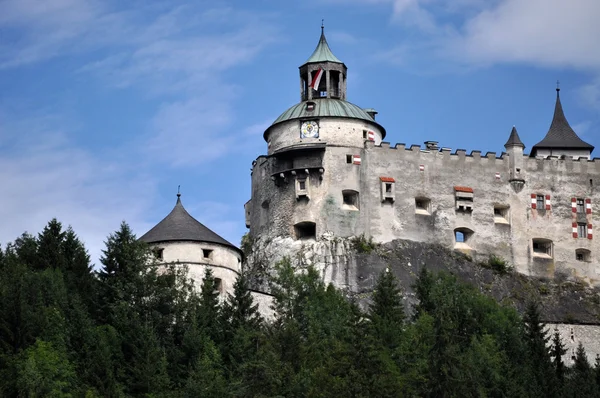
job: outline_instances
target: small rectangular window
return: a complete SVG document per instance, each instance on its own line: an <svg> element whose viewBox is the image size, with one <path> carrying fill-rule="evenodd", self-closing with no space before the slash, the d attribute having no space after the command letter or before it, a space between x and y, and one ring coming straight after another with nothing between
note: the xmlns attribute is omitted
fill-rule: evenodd
<svg viewBox="0 0 600 398"><path fill-rule="evenodd" d="M577 226L578 237L581 238L587 238L587 230L588 232L587 224L583 223L578 223Z"/></svg>
<svg viewBox="0 0 600 398"><path fill-rule="evenodd" d="M363 139L367 139L368 138L368 134L367 130L363 130Z"/></svg>
<svg viewBox="0 0 600 398"><path fill-rule="evenodd" d="M420 198L415 198L415 210L416 214L429 215L430 215L431 206L431 202L430 199L422 197L418 197Z"/></svg>
<svg viewBox="0 0 600 398"><path fill-rule="evenodd" d="M392 192L392 184L390 183L386 183L385 186L385 191L388 193Z"/></svg>
<svg viewBox="0 0 600 398"><path fill-rule="evenodd" d="M353 155L351 154L347 154L346 157L346 163L351 164L353 163Z"/></svg>
<svg viewBox="0 0 600 398"><path fill-rule="evenodd" d="M214 250L208 249L202 249L203 256L206 260L207 259L211 258L213 251Z"/></svg>
<svg viewBox="0 0 600 398"><path fill-rule="evenodd" d="M162 249L154 249L153 252L154 257L158 260L163 260L163 255L164 249L160 248Z"/></svg>
<svg viewBox="0 0 600 398"><path fill-rule="evenodd" d="M552 257L553 255L553 245L551 240L539 238L535 238L532 242L532 247L534 256L538 256L545 257L545 256Z"/></svg>
<svg viewBox="0 0 600 398"><path fill-rule="evenodd" d="M305 190L306 188L306 181L304 180L300 180L299 183L299 189L301 190Z"/></svg>
<svg viewBox="0 0 600 398"><path fill-rule="evenodd" d="M222 293L222 279L220 278L214 278L214 284L215 292Z"/></svg>
<svg viewBox="0 0 600 398"><path fill-rule="evenodd" d="M345 190L342 192L343 204L342 208L349 210L358 210L359 208L359 194L357 191L351 190Z"/></svg>
<svg viewBox="0 0 600 398"><path fill-rule="evenodd" d="M508 205L495 205L494 208L494 222L498 224L509 224L509 209L510 209Z"/></svg>
<svg viewBox="0 0 600 398"><path fill-rule="evenodd" d="M577 213L585 213L585 200L581 198L577 198L576 201L576 205Z"/></svg>
<svg viewBox="0 0 600 398"><path fill-rule="evenodd" d="M536 198L536 205L538 210L542 210L545 209L545 204L544 195L537 195Z"/></svg>
<svg viewBox="0 0 600 398"><path fill-rule="evenodd" d="M455 238L457 243L464 243L465 241L465 234L463 232L457 231L455 233Z"/></svg>

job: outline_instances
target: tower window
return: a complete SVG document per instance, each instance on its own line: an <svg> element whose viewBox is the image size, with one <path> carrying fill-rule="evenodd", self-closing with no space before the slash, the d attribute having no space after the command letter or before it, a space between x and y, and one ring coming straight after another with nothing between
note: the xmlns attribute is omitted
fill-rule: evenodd
<svg viewBox="0 0 600 398"><path fill-rule="evenodd" d="M494 222L500 224L508 224L509 222L509 206L507 205L495 205L494 208Z"/></svg>
<svg viewBox="0 0 600 398"><path fill-rule="evenodd" d="M352 164L353 162L353 155L351 154L347 154L346 157L346 163L348 164Z"/></svg>
<svg viewBox="0 0 600 398"><path fill-rule="evenodd" d="M459 212L472 212L473 208L473 200L474 196L473 189L469 187L459 186L454 187L455 192L456 210Z"/></svg>
<svg viewBox="0 0 600 398"><path fill-rule="evenodd" d="M209 249L202 249L203 258L208 259L212 258L212 256L213 250Z"/></svg>
<svg viewBox="0 0 600 398"><path fill-rule="evenodd" d="M575 254L576 252L576 261L587 262L591 262L591 252L590 250L579 248L581 249L576 249Z"/></svg>
<svg viewBox="0 0 600 398"><path fill-rule="evenodd" d="M576 207L577 213L585 213L585 200L581 198L577 198L576 201Z"/></svg>
<svg viewBox="0 0 600 398"><path fill-rule="evenodd" d="M222 283L222 279L220 278L214 278L214 284L215 292L222 293L223 284Z"/></svg>
<svg viewBox="0 0 600 398"><path fill-rule="evenodd" d="M468 245L469 242L473 235L473 231L467 228L458 228L454 230L455 246L455 248L470 249Z"/></svg>
<svg viewBox="0 0 600 398"><path fill-rule="evenodd" d="M415 213L418 214L426 215L430 215L431 207L431 200L427 198L421 197L417 197L419 198L415 198Z"/></svg>
<svg viewBox="0 0 600 398"><path fill-rule="evenodd" d="M163 256L164 250L163 248L158 248L160 249L155 249L152 251L155 258L155 259L159 260L163 260Z"/></svg>
<svg viewBox="0 0 600 398"><path fill-rule="evenodd" d="M577 223L577 229L578 237L581 238L587 238L587 234L588 230L587 225L586 223Z"/></svg>
<svg viewBox="0 0 600 398"><path fill-rule="evenodd" d="M542 238L533 238L532 243L533 255L539 257L546 257L553 258L553 244L551 240Z"/></svg>
<svg viewBox="0 0 600 398"><path fill-rule="evenodd" d="M305 190L306 188L306 181L304 180L300 180L299 183L299 189L301 190Z"/></svg>
<svg viewBox="0 0 600 398"><path fill-rule="evenodd" d="M357 191L351 190L343 190L342 193L343 200L343 204L342 208L349 210L358 210L359 208L359 194Z"/></svg>
<svg viewBox="0 0 600 398"><path fill-rule="evenodd" d="M304 221L294 225L294 230L296 239L316 239L316 225L314 222Z"/></svg>
<svg viewBox="0 0 600 398"><path fill-rule="evenodd" d="M545 209L545 206L544 195L537 195L536 197L536 201L537 209L541 209L541 210Z"/></svg>

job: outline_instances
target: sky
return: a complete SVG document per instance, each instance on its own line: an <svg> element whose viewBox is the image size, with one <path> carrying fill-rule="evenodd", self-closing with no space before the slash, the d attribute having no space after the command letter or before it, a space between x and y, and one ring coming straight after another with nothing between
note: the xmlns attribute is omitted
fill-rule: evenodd
<svg viewBox="0 0 600 398"><path fill-rule="evenodd" d="M0 241L2 247L26 231L37 235L52 217L73 228L87 248L96 266L106 239L125 220L139 237L171 212L179 184L184 206L194 217L237 246L245 230L243 205L250 197L251 161L268 150L261 134L281 113L300 100L298 67L306 61L318 43L322 18L331 51L348 66L348 101L378 111L377 121L387 129L385 141L410 145L433 139L444 147L500 153L514 124L526 146L526 153L546 135L553 113L558 79L566 118L584 141L600 148L600 0L311 0L195 1L173 0L0 0Z"/></svg>

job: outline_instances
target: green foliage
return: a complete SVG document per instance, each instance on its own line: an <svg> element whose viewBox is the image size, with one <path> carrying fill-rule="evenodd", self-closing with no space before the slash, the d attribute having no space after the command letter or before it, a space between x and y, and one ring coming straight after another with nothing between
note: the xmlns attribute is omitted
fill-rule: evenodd
<svg viewBox="0 0 600 398"><path fill-rule="evenodd" d="M250 255L252 252L254 244L254 240L250 235L249 233L245 233L242 237L241 240L241 244L240 246L242 251L246 257Z"/></svg>
<svg viewBox="0 0 600 398"><path fill-rule="evenodd" d="M378 245L374 242L372 237L367 238L363 233L362 235L353 237L351 241L353 247L356 252L361 253L369 254L376 249Z"/></svg>
<svg viewBox="0 0 600 398"><path fill-rule="evenodd" d="M108 237L98 273L92 273L87 252L71 228L64 229L55 219L37 236L24 234L0 251L0 396L99 397L298 397L454 397L471 396L494 397L586 397L599 396L600 356L592 369L580 345L573 368L563 364L564 346L555 332L551 343L534 302L528 307L522 319L513 309L504 307L448 274L430 272L423 266L413 287L418 301L413 316L406 318L400 287L392 272L384 271L379 275L366 312L333 286L324 284L321 273L312 267L295 269L287 258L276 266L272 281L274 319L267 322L260 316L244 275L237 279L232 292L224 301L219 294L213 272L208 269L199 288L188 279L187 268L178 264L159 267L148 257L148 250L125 223ZM357 250L372 251L377 245L359 236Z"/></svg>
<svg viewBox="0 0 600 398"><path fill-rule="evenodd" d="M499 274L504 275L512 271L513 267L508 264L506 260L499 256L491 254L486 262L480 264L485 267L490 269Z"/></svg>

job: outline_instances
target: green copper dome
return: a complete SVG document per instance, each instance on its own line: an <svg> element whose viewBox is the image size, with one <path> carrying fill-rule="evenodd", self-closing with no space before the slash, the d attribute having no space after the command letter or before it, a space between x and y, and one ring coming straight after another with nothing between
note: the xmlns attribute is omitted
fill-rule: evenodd
<svg viewBox="0 0 600 398"><path fill-rule="evenodd" d="M360 119L372 123L378 126L381 132L383 137L385 137L385 129L381 126L368 114L363 109L356 105L346 101L338 99L324 98L319 98L312 101L303 101L291 107L284 112L274 121L272 125L291 120L298 119L332 117ZM307 103L314 102L314 107L312 111L307 111Z"/></svg>

